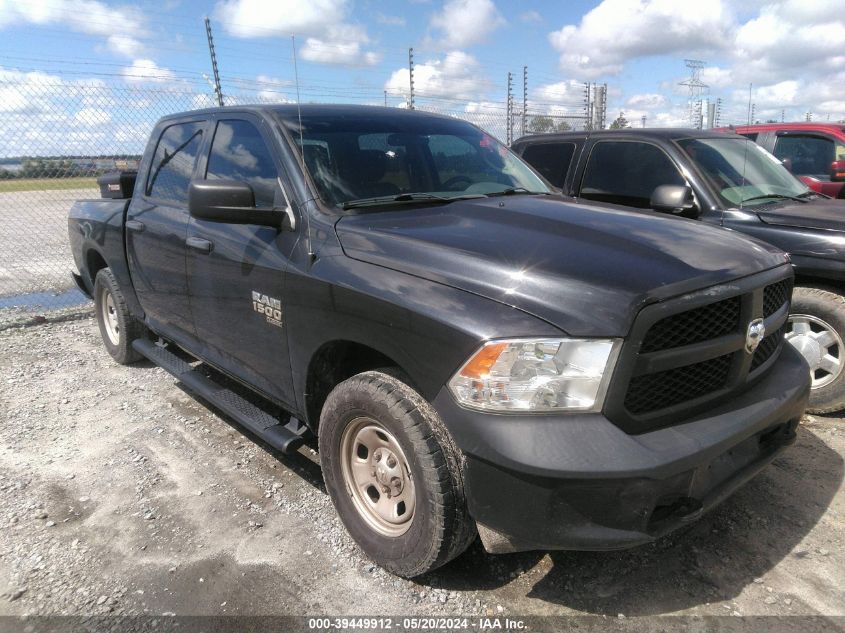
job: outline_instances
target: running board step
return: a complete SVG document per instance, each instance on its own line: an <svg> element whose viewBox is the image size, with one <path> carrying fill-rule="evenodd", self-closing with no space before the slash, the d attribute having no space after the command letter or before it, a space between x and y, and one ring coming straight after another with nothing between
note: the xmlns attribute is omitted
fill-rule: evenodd
<svg viewBox="0 0 845 633"><path fill-rule="evenodd" d="M174 376L189 389L215 406L244 427L278 450L287 453L295 452L303 443L307 427L294 417L284 425L279 419L263 410L231 390L220 385L162 346L147 339L137 339L132 342L132 347L145 357Z"/></svg>

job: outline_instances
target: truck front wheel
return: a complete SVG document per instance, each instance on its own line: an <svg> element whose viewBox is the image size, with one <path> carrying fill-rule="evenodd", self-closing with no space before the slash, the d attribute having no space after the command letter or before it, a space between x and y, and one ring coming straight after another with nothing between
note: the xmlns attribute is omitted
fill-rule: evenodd
<svg viewBox="0 0 845 633"><path fill-rule="evenodd" d="M476 536L474 523L468 514L461 472L461 454L436 412L426 400L391 370L361 373L337 385L325 401L319 425L319 450L326 486L340 517L351 536L371 559L392 573L407 578L415 577L443 565L463 552Z"/></svg>
<svg viewBox="0 0 845 633"><path fill-rule="evenodd" d="M845 409L845 314L845 297L829 290L809 287L796 287L793 294L792 308L785 337L805 358L810 366L812 382L808 412L817 414L828 413Z"/></svg>
<svg viewBox="0 0 845 633"><path fill-rule="evenodd" d="M132 348L132 341L143 336L146 328L129 311L126 305L124 297L112 272L107 267L98 272L95 279L94 290L95 311L101 336L105 347L114 360L121 364L130 364L141 359L141 355Z"/></svg>

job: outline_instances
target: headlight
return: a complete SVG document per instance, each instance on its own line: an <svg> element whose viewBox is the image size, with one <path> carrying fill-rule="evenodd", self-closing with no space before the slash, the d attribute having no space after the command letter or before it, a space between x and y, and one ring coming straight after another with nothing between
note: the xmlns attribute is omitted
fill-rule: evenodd
<svg viewBox="0 0 845 633"><path fill-rule="evenodd" d="M449 382L449 388L459 403L464 407L489 411L550 412L555 411L587 411L601 409L621 341L616 339L513 339L488 342L470 358Z"/></svg>

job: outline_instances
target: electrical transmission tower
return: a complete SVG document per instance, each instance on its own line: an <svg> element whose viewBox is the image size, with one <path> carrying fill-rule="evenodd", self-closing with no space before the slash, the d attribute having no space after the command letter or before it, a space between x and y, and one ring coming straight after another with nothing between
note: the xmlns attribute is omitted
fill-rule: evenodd
<svg viewBox="0 0 845 633"><path fill-rule="evenodd" d="M701 106L701 97L707 93L709 86L701 81L701 71L706 65L705 61L699 60L685 59L685 65L690 71L690 75L685 81L679 82L679 85L687 86L689 91L688 96L688 108L690 125L695 128L701 129L702 125Z"/></svg>

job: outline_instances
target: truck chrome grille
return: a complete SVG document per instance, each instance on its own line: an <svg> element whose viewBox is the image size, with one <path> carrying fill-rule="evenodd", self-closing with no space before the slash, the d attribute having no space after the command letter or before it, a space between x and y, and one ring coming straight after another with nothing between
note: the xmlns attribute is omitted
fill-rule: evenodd
<svg viewBox="0 0 845 633"><path fill-rule="evenodd" d="M736 284L713 288L646 307L640 313L622 352L606 407L606 414L620 426L631 432L639 432L681 421L699 407L712 406L713 401L741 393L748 384L769 370L782 348L793 279L784 277L786 270L780 269L744 279ZM767 334L752 354L746 350L746 338L750 321L763 318Z"/></svg>

